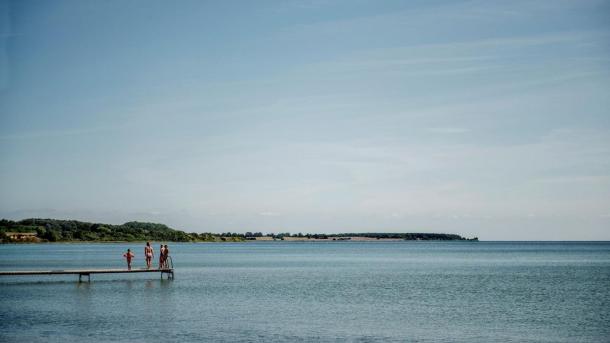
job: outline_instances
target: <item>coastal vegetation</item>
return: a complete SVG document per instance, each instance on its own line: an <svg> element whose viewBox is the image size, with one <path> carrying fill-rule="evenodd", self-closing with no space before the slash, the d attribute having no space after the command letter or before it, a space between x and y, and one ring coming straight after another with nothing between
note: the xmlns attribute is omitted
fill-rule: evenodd
<svg viewBox="0 0 610 343"><path fill-rule="evenodd" d="M332 235L335 237L362 237L380 239L393 239L416 240L443 240L441 241L450 240L472 240L476 241L479 238L474 238L468 239L456 234L432 233L345 233L341 234Z"/></svg>
<svg viewBox="0 0 610 343"><path fill-rule="evenodd" d="M18 221L0 219L0 242L5 243L32 242L75 242L160 241L185 242L237 242L255 240L339 240L339 241L356 239L379 240L431 240L450 241L479 240L476 238L468 239L456 234L432 233L356 233L322 234L300 233L292 234L288 232L278 234L257 232L235 233L231 232L221 233L212 233L208 232L200 233L189 233L171 228L163 224L132 221L119 225L86 222L73 220L65 220L32 218Z"/></svg>
<svg viewBox="0 0 610 343"><path fill-rule="evenodd" d="M119 225L92 223L73 220L41 219L27 219L16 221L1 219L0 224L0 239L4 242L19 241L18 236L10 233L36 233L36 239L29 237L27 241L67 242L78 241L144 241L148 240L185 242L192 241L192 236L182 231L172 229L163 224L139 222L129 222Z"/></svg>

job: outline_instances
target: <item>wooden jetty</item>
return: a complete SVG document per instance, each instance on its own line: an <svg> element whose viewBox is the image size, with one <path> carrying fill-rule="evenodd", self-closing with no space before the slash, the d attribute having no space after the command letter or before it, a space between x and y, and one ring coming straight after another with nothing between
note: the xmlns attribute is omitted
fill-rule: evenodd
<svg viewBox="0 0 610 343"><path fill-rule="evenodd" d="M48 270L26 271L18 270L20 271L0 271L0 276L14 276L37 275L79 275L79 282L82 282L82 277L87 275L87 280L90 281L90 274L103 274L126 273L146 273L157 272L161 273L161 279L165 273L168 279L174 279L174 272L173 263L170 258L168 261L168 266L164 268L151 269L143 268L121 269L78 269L56 270Z"/></svg>
<svg viewBox="0 0 610 343"><path fill-rule="evenodd" d="M136 273L159 272L161 273L161 279L165 273L168 279L174 279L174 269L161 269L133 268L131 269L90 269L68 270L50 270L28 271L0 271L0 276L14 276L37 275L64 275L68 274L73 275L79 275L79 282L81 282L83 276L87 276L87 280L90 281L90 275L93 274L127 273Z"/></svg>
<svg viewBox="0 0 610 343"><path fill-rule="evenodd" d="M127 273L136 273L157 272L161 272L161 279L165 273L168 279L174 279L174 269L160 269L132 268L131 270L125 269L90 269L68 270L53 270L31 271L0 271L0 276L13 276L36 275L63 275L68 274L75 275L79 275L79 282L81 282L83 276L87 276L87 280L90 281L90 275L93 274Z"/></svg>

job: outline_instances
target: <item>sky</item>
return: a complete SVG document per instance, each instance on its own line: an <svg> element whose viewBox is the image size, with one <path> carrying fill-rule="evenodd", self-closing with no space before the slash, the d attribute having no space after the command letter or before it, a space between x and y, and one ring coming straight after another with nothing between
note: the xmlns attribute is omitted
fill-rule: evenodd
<svg viewBox="0 0 610 343"><path fill-rule="evenodd" d="M70 219L119 224L131 220L158 222L189 232L443 232L489 240L610 240L610 1L359 1L56 1L0 1L0 218L17 219L36 217Z"/></svg>

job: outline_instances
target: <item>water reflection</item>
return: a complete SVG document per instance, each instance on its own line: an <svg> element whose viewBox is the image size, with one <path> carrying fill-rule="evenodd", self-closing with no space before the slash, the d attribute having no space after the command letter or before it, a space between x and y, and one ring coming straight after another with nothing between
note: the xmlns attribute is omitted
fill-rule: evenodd
<svg viewBox="0 0 610 343"><path fill-rule="evenodd" d="M82 293L82 291L88 292L89 291L91 287L91 283L87 282L78 282L74 285L76 285L76 289L81 292L78 293Z"/></svg>

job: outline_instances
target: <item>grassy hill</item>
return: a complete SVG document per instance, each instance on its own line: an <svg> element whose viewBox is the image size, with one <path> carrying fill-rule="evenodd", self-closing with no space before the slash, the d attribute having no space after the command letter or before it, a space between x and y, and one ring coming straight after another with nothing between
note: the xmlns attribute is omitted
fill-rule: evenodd
<svg viewBox="0 0 610 343"><path fill-rule="evenodd" d="M0 222L0 239L5 242L11 242L10 238L4 233L9 232L35 232L40 240L52 242L91 241L165 241L186 242L198 239L182 231L172 229L163 224L139 222L130 222L118 225L85 222L73 220L41 219L26 219L18 221L14 221L2 219Z"/></svg>

